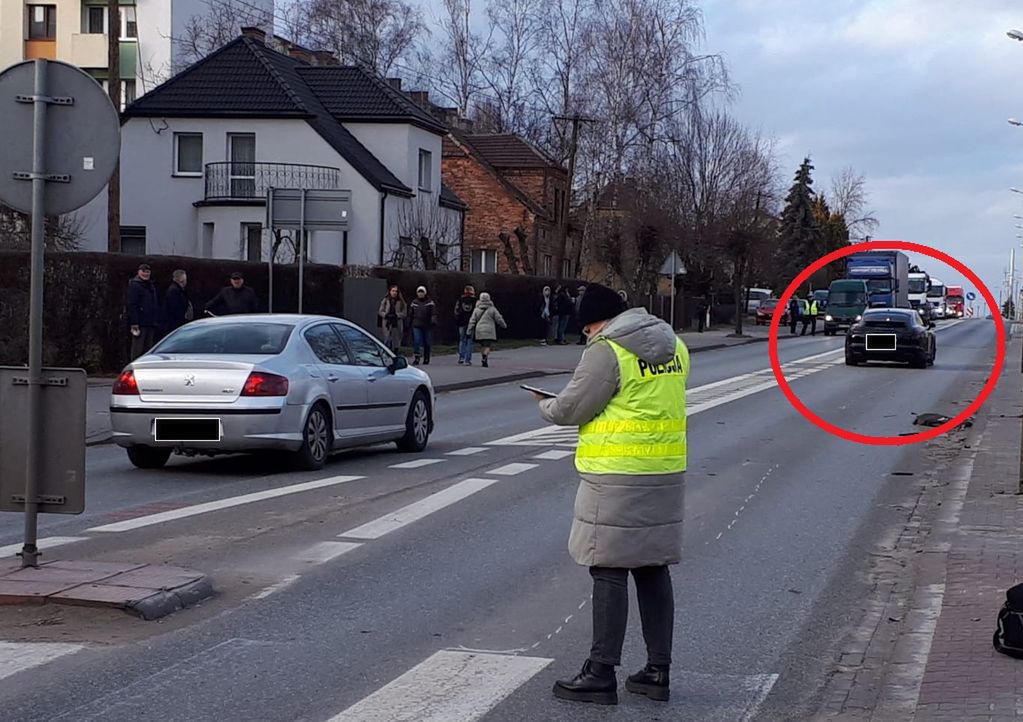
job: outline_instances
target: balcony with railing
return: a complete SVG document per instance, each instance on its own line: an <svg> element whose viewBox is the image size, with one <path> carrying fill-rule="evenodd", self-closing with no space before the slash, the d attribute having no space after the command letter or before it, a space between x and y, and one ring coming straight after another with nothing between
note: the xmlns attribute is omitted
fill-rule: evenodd
<svg viewBox="0 0 1023 722"><path fill-rule="evenodd" d="M205 203L240 202L265 202L268 189L277 188L316 190L333 190L340 189L341 173L338 167L268 162L214 162L205 164Z"/></svg>

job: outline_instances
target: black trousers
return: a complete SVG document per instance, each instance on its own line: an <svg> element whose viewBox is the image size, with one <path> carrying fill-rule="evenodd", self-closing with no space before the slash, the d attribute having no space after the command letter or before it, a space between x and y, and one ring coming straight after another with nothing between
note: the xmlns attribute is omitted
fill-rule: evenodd
<svg viewBox="0 0 1023 722"><path fill-rule="evenodd" d="M801 333L800 335L805 335L806 331L808 325L811 326L811 334L815 335L817 320L817 316L811 316L809 317L803 317L803 323Z"/></svg>
<svg viewBox="0 0 1023 722"><path fill-rule="evenodd" d="M620 665L628 617L628 578L630 570L635 581L642 627L649 663L656 665L669 665L671 661L674 614L674 601L671 577L667 566L653 566L632 569L599 567L589 567L593 581L593 639L590 657L592 661L614 666Z"/></svg>

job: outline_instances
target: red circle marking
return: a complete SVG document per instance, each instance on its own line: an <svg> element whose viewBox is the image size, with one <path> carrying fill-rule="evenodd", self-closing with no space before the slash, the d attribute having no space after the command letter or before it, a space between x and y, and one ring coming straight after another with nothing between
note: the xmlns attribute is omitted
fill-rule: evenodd
<svg viewBox="0 0 1023 722"><path fill-rule="evenodd" d="M871 241L848 246L830 253L816 261L800 273L790 284L780 298L778 307L785 309L792 294L814 273L832 262L853 254L868 250L899 250L916 252L941 261L957 270L978 288L992 312L997 337L995 362L990 376L976 399L958 415L940 426L910 436L877 436L861 434L843 429L821 418L803 404L790 387L782 372L777 349L779 327L782 314L773 314L769 335L769 355L773 372L780 388L791 404L809 421L825 431L846 440L874 446L898 446L924 442L951 431L976 413L994 390L1004 366L1006 334L996 301L988 288L970 269L950 255L924 245L910 242L890 240L886 241Z"/></svg>

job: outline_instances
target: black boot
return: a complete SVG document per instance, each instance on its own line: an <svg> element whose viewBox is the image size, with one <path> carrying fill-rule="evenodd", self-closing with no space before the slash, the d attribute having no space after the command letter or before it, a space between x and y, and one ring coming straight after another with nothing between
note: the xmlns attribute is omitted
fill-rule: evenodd
<svg viewBox="0 0 1023 722"><path fill-rule="evenodd" d="M414 356L413 365L417 367L420 363L421 358L418 354Z"/></svg>
<svg viewBox="0 0 1023 722"><path fill-rule="evenodd" d="M648 665L640 671L628 677L625 686L628 692L644 695L654 700L666 702L669 698L669 667L665 665Z"/></svg>
<svg viewBox="0 0 1023 722"><path fill-rule="evenodd" d="M584 664L580 673L569 679L558 680L555 684L553 690L554 695L559 698L572 701L585 702L607 705L614 705L618 703L617 688L617 681L613 666L602 664L587 660Z"/></svg>
<svg viewBox="0 0 1023 722"><path fill-rule="evenodd" d="M488 355L483 354L485 355L482 355L482 367L487 368L488 366Z"/></svg>
<svg viewBox="0 0 1023 722"><path fill-rule="evenodd" d="M424 353L423 362L424 365L428 365L430 362L431 355L429 350Z"/></svg>

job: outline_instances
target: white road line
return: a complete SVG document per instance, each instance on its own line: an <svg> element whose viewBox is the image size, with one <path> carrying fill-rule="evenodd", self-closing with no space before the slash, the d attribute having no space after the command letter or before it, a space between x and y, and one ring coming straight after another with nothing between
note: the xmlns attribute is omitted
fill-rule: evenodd
<svg viewBox="0 0 1023 722"><path fill-rule="evenodd" d="M90 528L86 532L122 532L242 505L317 489L350 482L364 478L360 476L335 476L327 478L223 499L104 525Z"/></svg>
<svg viewBox="0 0 1023 722"><path fill-rule="evenodd" d="M438 652L404 674L333 718L328 722L476 722L510 694L550 664L554 660L545 658L451 651Z"/></svg>
<svg viewBox="0 0 1023 722"><path fill-rule="evenodd" d="M496 483L496 479L469 478L420 500L339 535L337 537L369 540L376 539L403 527L457 502Z"/></svg>
<svg viewBox="0 0 1023 722"><path fill-rule="evenodd" d="M541 460L558 460L573 456L575 452L571 450L566 450L556 449L536 455L530 458Z"/></svg>
<svg viewBox="0 0 1023 722"><path fill-rule="evenodd" d="M428 458L424 459L417 459L392 465L388 467L392 469L415 469L443 462L443 459Z"/></svg>
<svg viewBox="0 0 1023 722"><path fill-rule="evenodd" d="M58 536L37 539L37 547L41 550L52 548L86 540L88 537L69 537ZM18 543L0 546L0 558L15 555L23 549L23 542Z"/></svg>
<svg viewBox="0 0 1023 722"><path fill-rule="evenodd" d="M467 447L464 448L447 452L447 455L454 456L469 456L481 453L489 450L488 448L482 447Z"/></svg>
<svg viewBox="0 0 1023 722"><path fill-rule="evenodd" d="M511 463L491 470L487 473L495 475L506 476L513 476L535 468L539 465L536 464L524 463Z"/></svg>
<svg viewBox="0 0 1023 722"><path fill-rule="evenodd" d="M318 543L298 553L294 557L296 560L314 564L324 563L363 545L360 543L327 541Z"/></svg>
<svg viewBox="0 0 1023 722"><path fill-rule="evenodd" d="M45 664L59 658L80 651L84 645L61 643L30 643L0 642L0 679L11 676L19 672Z"/></svg>
<svg viewBox="0 0 1023 722"><path fill-rule="evenodd" d="M300 579L300 575L294 574L285 577L276 583L263 589L252 597L253 601L266 598L277 592L287 588Z"/></svg>

